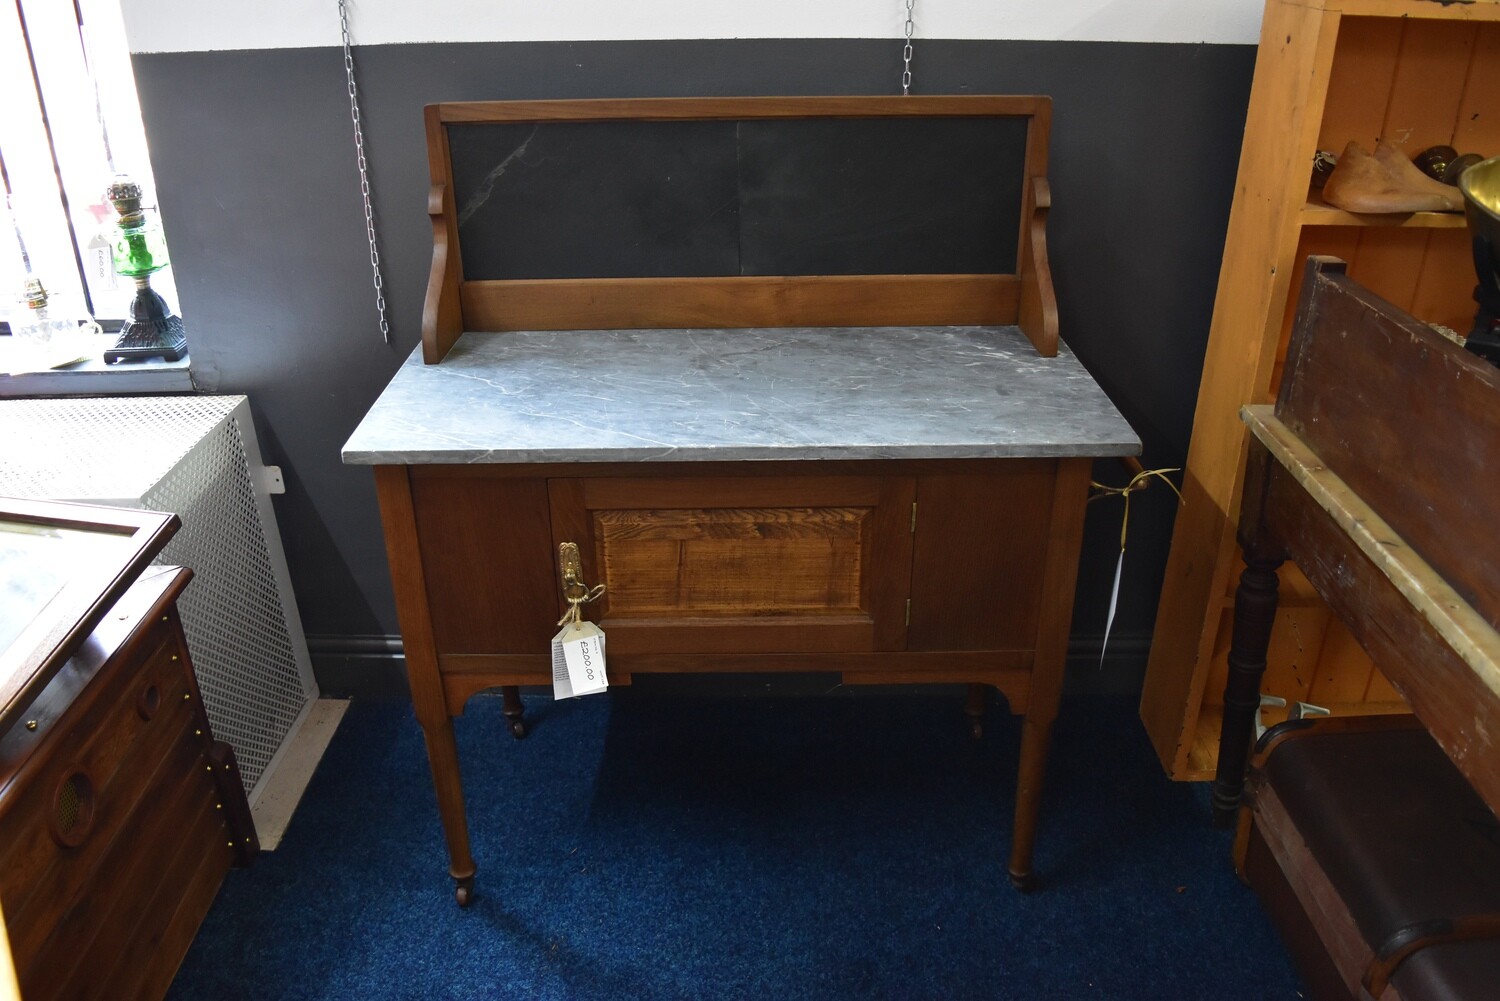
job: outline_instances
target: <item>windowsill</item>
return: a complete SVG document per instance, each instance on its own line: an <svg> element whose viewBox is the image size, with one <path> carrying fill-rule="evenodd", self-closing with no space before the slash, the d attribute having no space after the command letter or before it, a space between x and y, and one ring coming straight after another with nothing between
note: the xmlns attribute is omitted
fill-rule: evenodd
<svg viewBox="0 0 1500 1001"><path fill-rule="evenodd" d="M9 337L0 337L0 398L43 396L91 396L188 392L193 390L188 357L172 363L159 358L105 365L101 354L115 343L115 335L89 338L90 343L79 352L87 355L86 359L60 368L35 370L35 364L29 361L22 346Z"/></svg>

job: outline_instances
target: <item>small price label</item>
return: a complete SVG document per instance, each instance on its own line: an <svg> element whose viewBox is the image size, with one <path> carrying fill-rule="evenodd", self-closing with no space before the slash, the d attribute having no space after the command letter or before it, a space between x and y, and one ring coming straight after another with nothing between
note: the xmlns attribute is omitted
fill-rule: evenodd
<svg viewBox="0 0 1500 1001"><path fill-rule="evenodd" d="M563 699L607 690L608 685L605 670L605 634L596 624L586 621L566 624L552 639L552 661L555 699Z"/></svg>

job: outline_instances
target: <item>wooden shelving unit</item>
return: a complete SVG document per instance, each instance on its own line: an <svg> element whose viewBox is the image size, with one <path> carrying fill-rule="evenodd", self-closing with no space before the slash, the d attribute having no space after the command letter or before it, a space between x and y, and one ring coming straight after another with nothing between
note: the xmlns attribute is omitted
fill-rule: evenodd
<svg viewBox="0 0 1500 1001"><path fill-rule="evenodd" d="M1418 318L1465 333L1472 326L1474 277L1469 240L1461 214L1357 215L1326 205L1308 187L1315 151L1340 151L1351 138L1369 146L1382 135L1412 154L1439 142L1486 155L1500 154L1500 0L1442 3L1433 0L1267 0L1238 176L1184 480L1185 503L1176 522L1141 706L1141 716L1164 766L1175 779L1211 779L1215 762L1235 582L1241 565L1235 539L1246 447L1238 407L1274 399L1297 301L1303 262L1309 254L1333 255L1348 262L1351 276ZM1292 701L1311 701L1345 714L1400 711L1401 698L1295 572L1285 579L1264 690Z"/></svg>

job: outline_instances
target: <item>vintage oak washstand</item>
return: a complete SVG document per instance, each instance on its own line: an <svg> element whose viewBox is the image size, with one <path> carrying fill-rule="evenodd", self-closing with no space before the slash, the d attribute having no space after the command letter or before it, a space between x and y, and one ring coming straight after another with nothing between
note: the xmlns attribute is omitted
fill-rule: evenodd
<svg viewBox="0 0 1500 1001"><path fill-rule="evenodd" d="M425 734L460 904L471 898L474 876L451 720L474 693L501 686L515 735L525 733L518 686L550 683L549 641L564 605L556 555L564 542L581 548L583 580L608 589L591 611L607 633L611 683L645 672L837 671L847 683L968 682L976 719L988 684L1024 717L1011 878L1027 883L1047 750L1061 689L1091 459L1137 454L1140 441L1059 338L1045 243L1049 99L1042 97L865 97L440 104L426 108L435 250L421 343L344 447L345 462L374 465L415 710Z"/></svg>

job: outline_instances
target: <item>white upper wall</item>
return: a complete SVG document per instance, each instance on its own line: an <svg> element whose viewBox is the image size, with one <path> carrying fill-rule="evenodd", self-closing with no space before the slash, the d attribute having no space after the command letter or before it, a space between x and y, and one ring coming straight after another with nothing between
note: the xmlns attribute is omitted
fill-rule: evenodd
<svg viewBox="0 0 1500 1001"><path fill-rule="evenodd" d="M348 0L351 36L355 44L446 42L740 38L898 38L903 30L906 0L523 0ZM1263 0L914 0L915 38L1010 39L1254 44L1258 39ZM121 0L131 52L163 52L325 46L341 43L336 0Z"/></svg>

